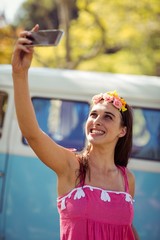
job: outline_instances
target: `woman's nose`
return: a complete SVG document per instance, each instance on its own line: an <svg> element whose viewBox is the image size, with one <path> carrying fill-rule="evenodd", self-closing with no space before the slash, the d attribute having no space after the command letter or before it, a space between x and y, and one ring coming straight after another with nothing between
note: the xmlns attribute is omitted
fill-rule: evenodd
<svg viewBox="0 0 160 240"><path fill-rule="evenodd" d="M101 125L101 119L98 115L98 117L94 119L94 124L97 125Z"/></svg>

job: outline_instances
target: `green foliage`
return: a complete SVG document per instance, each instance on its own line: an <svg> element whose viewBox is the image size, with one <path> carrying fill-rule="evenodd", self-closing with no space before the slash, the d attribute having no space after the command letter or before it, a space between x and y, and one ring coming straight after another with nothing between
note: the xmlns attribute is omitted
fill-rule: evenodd
<svg viewBox="0 0 160 240"><path fill-rule="evenodd" d="M32 0L28 0L23 3L21 8L20 11L18 11L16 19L15 24L26 29L30 30L35 24L39 23L41 29L52 28L57 28L58 24L58 13L56 7L55 1L47 0L37 0L39 1Z"/></svg>
<svg viewBox="0 0 160 240"><path fill-rule="evenodd" d="M11 62L11 57L13 50L14 44L16 37L16 32L14 28L10 26L6 26L8 27L2 28L0 30L0 64L10 64Z"/></svg>
<svg viewBox="0 0 160 240"><path fill-rule="evenodd" d="M160 8L160 4L159 0L143 0L139 1L117 0L74 0L70 1L58 0L39 0L38 2L34 0L26 0L19 11L14 25L28 29L32 28L34 24L39 23L41 29L50 28L56 28L60 27L65 29L65 34L59 46L51 48L36 48L33 63L34 66L45 66L57 68L70 68L86 70L117 72L135 74L160 75L160 30L159 26ZM67 9L63 4L70 4ZM60 14L60 9L63 10L63 14ZM69 16L71 18L63 18Z"/></svg>

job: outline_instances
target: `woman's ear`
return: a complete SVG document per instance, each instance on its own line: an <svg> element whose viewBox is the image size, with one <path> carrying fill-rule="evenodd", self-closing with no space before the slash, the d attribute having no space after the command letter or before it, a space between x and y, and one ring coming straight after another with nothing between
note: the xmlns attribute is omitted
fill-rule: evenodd
<svg viewBox="0 0 160 240"><path fill-rule="evenodd" d="M121 133L120 131L119 137L124 137L125 136L127 131L127 127L125 125L123 128L122 126Z"/></svg>

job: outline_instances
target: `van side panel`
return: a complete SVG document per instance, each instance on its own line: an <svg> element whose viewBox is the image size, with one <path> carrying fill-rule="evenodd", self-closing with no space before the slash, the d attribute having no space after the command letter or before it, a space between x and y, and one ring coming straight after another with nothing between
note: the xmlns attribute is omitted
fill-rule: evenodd
<svg viewBox="0 0 160 240"><path fill-rule="evenodd" d="M140 240L160 240L160 189L159 185L160 179L160 78L152 76L142 76L118 74L89 72L85 71L39 68L31 68L29 72L29 76L31 95L36 112L37 119L41 128L58 143L70 148L76 147L78 151L84 148L85 140L83 139L84 133L84 124L89 108L91 96L101 92L116 90L121 94L134 109L135 130L133 156L131 156L129 167L135 175L136 182L135 201L135 213L134 224L140 236ZM0 240L59 240L59 217L56 204L57 192L56 174L39 161L22 136L18 124L14 108L13 89L13 83L11 75L11 66L6 66L0 65L0 108L0 197L0 204L1 208L0 217ZM81 144L80 148L77 147Z"/></svg>
<svg viewBox="0 0 160 240"><path fill-rule="evenodd" d="M160 173L152 172L137 171L133 171L135 176L136 182L136 186L135 207L135 219L134 223L137 230L141 238L139 239L150 240L158 240L160 235L160 190L159 186L160 180Z"/></svg>
<svg viewBox="0 0 160 240"><path fill-rule="evenodd" d="M3 198L4 184L5 170L6 166L5 168L6 164L7 154L3 153L0 153L0 213L2 210L3 206L2 201L3 203Z"/></svg>
<svg viewBox="0 0 160 240"><path fill-rule="evenodd" d="M4 197L5 185L5 181L6 175L5 174L7 166L7 159L8 155L5 153L0 153L0 239L3 239L4 233L4 210L3 212L4 206Z"/></svg>
<svg viewBox="0 0 160 240"><path fill-rule="evenodd" d="M56 177L53 171L52 171L35 158L33 157L29 157L13 155L9 155L8 166L6 187L5 198L5 240L23 240L21 239L29 240L45 240L43 239L52 240L59 240L59 218L57 210L56 201L57 196L56 193Z"/></svg>

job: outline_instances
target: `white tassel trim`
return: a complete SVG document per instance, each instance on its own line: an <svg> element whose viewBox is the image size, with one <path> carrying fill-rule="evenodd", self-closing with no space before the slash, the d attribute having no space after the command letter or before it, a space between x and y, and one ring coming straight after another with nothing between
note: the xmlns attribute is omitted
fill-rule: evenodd
<svg viewBox="0 0 160 240"><path fill-rule="evenodd" d="M78 188L76 194L75 192L74 200L78 199L82 199L80 198L85 197L85 193L82 188Z"/></svg>
<svg viewBox="0 0 160 240"><path fill-rule="evenodd" d="M111 200L111 199L108 193L106 192L108 191L102 190L101 195L101 200L105 202L110 202Z"/></svg>
<svg viewBox="0 0 160 240"><path fill-rule="evenodd" d="M85 193L83 189L88 188L91 190L89 191L94 191L94 189L102 191L101 192L101 194L100 199L105 202L111 202L111 198L109 194L110 193L120 194L124 194L125 196L125 200L126 202L130 202L132 205L134 201L129 193L124 192L110 191L104 190L100 188L91 186L90 185L86 185L82 187L75 188L68 194L65 196L61 198L57 199L57 202L61 202L61 210L67 209L66 208L66 200L67 198L71 198L71 197L74 191L75 192L76 192L74 196L74 200L80 199L84 197L85 197Z"/></svg>

